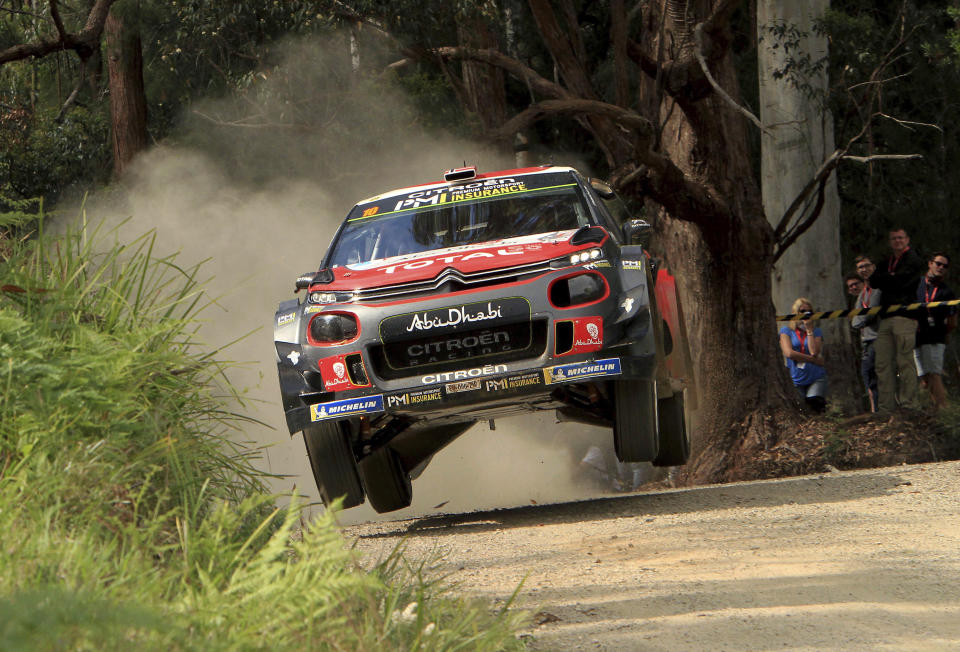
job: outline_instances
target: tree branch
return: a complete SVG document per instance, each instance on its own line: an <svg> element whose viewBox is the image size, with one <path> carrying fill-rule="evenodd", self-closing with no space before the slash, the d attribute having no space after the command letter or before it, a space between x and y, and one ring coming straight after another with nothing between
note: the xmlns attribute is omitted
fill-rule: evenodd
<svg viewBox="0 0 960 652"><path fill-rule="evenodd" d="M746 117L762 131L766 133L767 130L756 116L744 107L737 103L716 81L710 72L703 54L703 33L704 23L695 25L694 32L695 46L694 53L707 80L721 99L738 112Z"/></svg>
<svg viewBox="0 0 960 652"><path fill-rule="evenodd" d="M460 47L442 47L430 51L443 58L457 58L474 60L484 62L502 69L524 82L540 95L555 99L563 99L572 97L570 93L561 86L541 76L535 71L519 61L492 49L476 49Z"/></svg>
<svg viewBox="0 0 960 652"><path fill-rule="evenodd" d="M628 109L604 102L593 100L568 98L557 100L546 100L531 105L508 121L493 133L491 137L498 138L510 136L519 130L525 128L546 117L564 115L589 117L590 116L607 118L639 136L641 142L649 142L654 132L654 125L646 118Z"/></svg>
<svg viewBox="0 0 960 652"><path fill-rule="evenodd" d="M65 41L67 37L67 33L61 18L57 0L49 0L50 14L59 35L61 41Z"/></svg>
<svg viewBox="0 0 960 652"><path fill-rule="evenodd" d="M848 160L861 163L868 163L877 160L906 160L921 159L924 157L920 154L877 154L875 155L864 156L844 155L840 158L844 160Z"/></svg>
<svg viewBox="0 0 960 652"><path fill-rule="evenodd" d="M813 177L803 188L784 213L774 231L774 239L779 243L781 237L794 216L806 202L809 197L817 187L820 182L828 177L841 161L847 149L834 151L821 165Z"/></svg>
<svg viewBox="0 0 960 652"><path fill-rule="evenodd" d="M85 59L93 54L101 37L105 21L111 6L118 0L96 0L91 8L84 26L80 32L73 34L66 32L60 17L56 0L50 0L51 14L58 34L56 38L45 38L35 41L16 45L0 51L0 65L33 57L42 57L59 50L74 50L81 59Z"/></svg>

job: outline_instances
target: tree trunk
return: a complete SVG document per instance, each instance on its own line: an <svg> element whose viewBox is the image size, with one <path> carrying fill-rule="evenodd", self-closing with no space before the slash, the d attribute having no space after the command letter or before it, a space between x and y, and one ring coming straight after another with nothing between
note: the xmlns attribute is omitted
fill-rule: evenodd
<svg viewBox="0 0 960 652"><path fill-rule="evenodd" d="M739 478L737 460L743 459L751 448L770 446L775 435L778 406L786 408L797 403L780 354L771 295L773 232L764 216L759 187L755 183L747 145L747 121L715 93L694 101L677 101L665 95L658 109L665 125L661 148L682 171L726 200L730 214L729 222L696 225L664 215L658 228L658 244L677 277L688 323L694 359L698 361L697 382L701 400L693 435L694 455L687 472L694 482L716 482ZM711 13L711 2L686 2L675 8L668 2L663 31L670 43L692 44L692 27ZM712 65L712 73L720 85L739 102L738 84L732 55L728 52ZM655 32L644 35L653 42L660 36Z"/></svg>
<svg viewBox="0 0 960 652"><path fill-rule="evenodd" d="M504 123L507 117L505 83L503 71L488 64L475 61L463 60L461 68L466 109L477 117L484 131L492 131ZM497 35L490 27L485 16L472 13L458 23L458 38L460 46L477 49L498 48ZM513 144L505 141L497 144L506 149Z"/></svg>
<svg viewBox="0 0 960 652"><path fill-rule="evenodd" d="M829 0L759 0L757 22L758 36L762 37L758 50L760 87L760 119L769 128L762 136L761 179L764 209L772 226L777 225L789 206L834 150L832 117L822 98L828 92L827 71L805 76L811 90L800 90L786 78L775 79L774 72L786 66L788 57L792 57L767 29L772 25L786 23L808 34L799 45L815 62L827 55L827 38L814 32L814 21L829 9ZM800 297L807 297L817 311L846 308L846 294L843 287L839 235L840 204L836 184L836 176L832 174L825 188L819 219L776 262L773 272L773 300L778 313L789 313L793 302ZM831 388L831 402L847 409L854 407L853 394L840 388L859 387L853 360L849 324L845 319L820 323L825 335L825 351ZM815 194L797 220L803 219L816 205Z"/></svg>
<svg viewBox="0 0 960 652"><path fill-rule="evenodd" d="M147 146L147 111L142 66L142 49L137 21L128 15L112 10L107 18L105 28L110 96L112 134L115 178L120 178L133 158Z"/></svg>

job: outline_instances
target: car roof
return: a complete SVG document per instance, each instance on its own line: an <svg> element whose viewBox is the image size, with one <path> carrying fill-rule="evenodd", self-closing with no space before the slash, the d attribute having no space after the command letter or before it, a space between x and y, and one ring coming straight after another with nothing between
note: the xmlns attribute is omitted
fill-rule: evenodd
<svg viewBox="0 0 960 652"><path fill-rule="evenodd" d="M457 181L439 181L405 187L392 190L367 198L357 203L357 206L385 199L393 196L405 194L412 190L427 190L446 187L467 185L478 180L490 179L511 176L535 175L562 172L577 172L574 168L566 166L559 166L546 165L542 166L512 169L483 173L478 173L474 178Z"/></svg>

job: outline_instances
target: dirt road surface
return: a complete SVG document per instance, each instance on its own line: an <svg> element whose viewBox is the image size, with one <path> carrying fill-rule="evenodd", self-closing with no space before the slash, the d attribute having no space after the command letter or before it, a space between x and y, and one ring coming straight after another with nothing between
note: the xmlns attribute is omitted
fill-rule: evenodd
<svg viewBox="0 0 960 652"><path fill-rule="evenodd" d="M960 650L960 463L949 462L625 495L557 505L544 505L351 526L344 533L368 559L379 559L405 538L410 558L438 554L437 572L448 573L464 592L503 602L522 581L517 605L535 615L527 634L532 650Z"/></svg>

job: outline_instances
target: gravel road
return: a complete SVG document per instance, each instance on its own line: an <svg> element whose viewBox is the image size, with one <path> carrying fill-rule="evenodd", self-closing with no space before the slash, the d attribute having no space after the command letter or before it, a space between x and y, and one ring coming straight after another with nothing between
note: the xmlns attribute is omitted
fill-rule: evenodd
<svg viewBox="0 0 960 652"><path fill-rule="evenodd" d="M960 463L950 462L633 494L576 502L356 525L345 528L345 534L371 560L384 555L405 537L410 558L439 554L438 572L448 573L463 591L502 602L523 582L517 603L535 615L529 631L531 649L546 650L960 650Z"/></svg>

